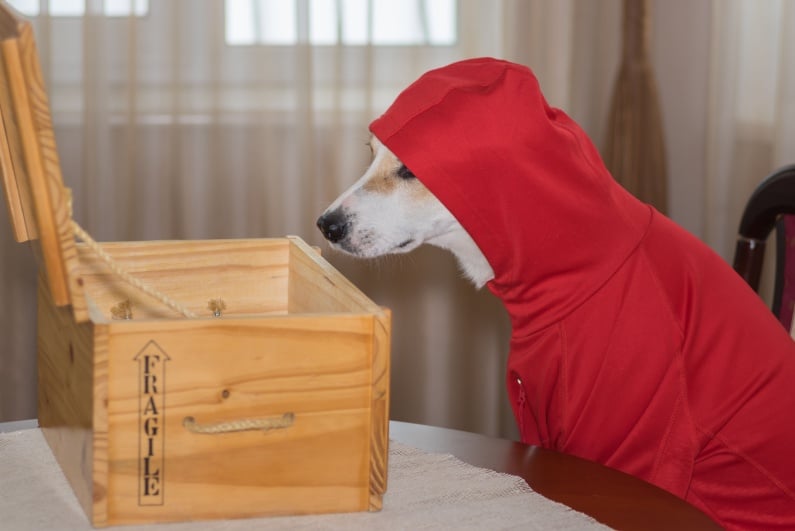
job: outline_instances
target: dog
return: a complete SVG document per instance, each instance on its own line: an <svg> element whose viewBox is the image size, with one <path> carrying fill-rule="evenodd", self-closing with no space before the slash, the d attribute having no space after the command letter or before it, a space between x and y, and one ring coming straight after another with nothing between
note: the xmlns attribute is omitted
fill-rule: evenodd
<svg viewBox="0 0 795 531"><path fill-rule="evenodd" d="M795 344L762 301L720 256L671 220L629 194L610 175L589 138L565 112L548 105L530 68L494 58L475 58L431 70L409 85L383 114L370 124L373 161L362 177L323 212L316 225L333 247L361 258L408 252L425 243L452 251L465 275L479 288L485 286L502 301L511 319L512 330L505 385L522 441L589 459L637 476L690 502L727 529L795 529L795 395Z"/></svg>

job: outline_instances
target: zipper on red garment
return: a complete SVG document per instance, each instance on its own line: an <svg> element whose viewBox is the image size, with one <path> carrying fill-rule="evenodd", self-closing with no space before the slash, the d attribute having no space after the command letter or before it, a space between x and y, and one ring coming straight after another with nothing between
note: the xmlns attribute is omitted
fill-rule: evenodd
<svg viewBox="0 0 795 531"><path fill-rule="evenodd" d="M516 377L515 381L518 388L518 410L517 421L521 439L525 440L525 426L526 404L526 396L522 381L520 377Z"/></svg>

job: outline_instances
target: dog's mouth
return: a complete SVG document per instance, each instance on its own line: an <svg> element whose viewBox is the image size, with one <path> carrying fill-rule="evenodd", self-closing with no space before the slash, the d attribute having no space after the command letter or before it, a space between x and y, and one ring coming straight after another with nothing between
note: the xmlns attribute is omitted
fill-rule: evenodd
<svg viewBox="0 0 795 531"><path fill-rule="evenodd" d="M412 251L417 245L417 240L414 238L409 238L395 245L390 246L386 245L374 245L368 238L364 238L363 241L353 242L349 237L344 240L332 244L333 247L348 254L361 258L371 258L393 253L402 253Z"/></svg>

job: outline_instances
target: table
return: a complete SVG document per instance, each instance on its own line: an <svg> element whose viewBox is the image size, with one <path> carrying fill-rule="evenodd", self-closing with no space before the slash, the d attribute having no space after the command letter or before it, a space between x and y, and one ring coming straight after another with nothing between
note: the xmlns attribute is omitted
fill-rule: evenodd
<svg viewBox="0 0 795 531"><path fill-rule="evenodd" d="M639 479L596 463L553 451L516 442L455 430L402 422L390 421L390 438L428 452L449 453L469 464L523 477L534 491L586 514L611 527L624 530L717 530L721 528L699 510L673 495Z"/></svg>
<svg viewBox="0 0 795 531"><path fill-rule="evenodd" d="M396 421L390 421L390 439L427 452L450 454L469 464L522 477L535 492L588 515L613 528L625 530L711 530L720 528L701 512L678 498L658 488L633 477L595 463L564 454L503 439L488 437L478 434L443 428ZM0 433L36 428L38 424L35 419L0 423Z"/></svg>

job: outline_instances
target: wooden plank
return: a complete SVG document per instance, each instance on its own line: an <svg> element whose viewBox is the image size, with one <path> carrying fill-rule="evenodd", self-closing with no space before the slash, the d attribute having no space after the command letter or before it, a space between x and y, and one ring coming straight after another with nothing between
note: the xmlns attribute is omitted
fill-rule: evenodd
<svg viewBox="0 0 795 531"><path fill-rule="evenodd" d="M323 259L317 251L298 237L288 236L291 246L289 271L290 275L289 286L289 313L355 312L382 313L382 308L373 302L352 283Z"/></svg>
<svg viewBox="0 0 795 531"><path fill-rule="evenodd" d="M95 527L102 527L108 525L108 494L106 488L108 484L109 464L108 448L110 436L108 420L108 391L109 329L107 325L93 323L94 336L93 341L92 424L93 431L92 462L91 478L92 484L92 506L86 513Z"/></svg>
<svg viewBox="0 0 795 531"><path fill-rule="evenodd" d="M31 102L23 66L19 40L4 40L0 45L7 70L8 84L15 111L15 116L31 190L35 205L36 224L52 295L56 305L64 305L70 303L65 269L62 259L57 227L53 215L53 207L49 187L46 181L39 143L33 119Z"/></svg>
<svg viewBox="0 0 795 531"><path fill-rule="evenodd" d="M28 185L28 179L24 165L20 140L14 117L14 111L10 96L4 58L0 67L0 172L2 170L3 186L16 242L22 242L37 238L37 233L35 225L35 215ZM6 48L0 48L0 53L6 53Z"/></svg>
<svg viewBox="0 0 795 531"><path fill-rule="evenodd" d="M26 128L19 127L23 135L22 146L26 152L27 167L36 206L37 226L46 268L56 304L61 305L71 304L76 320L80 322L87 320L88 314L79 279L76 275L72 274L78 266L71 215L71 192L64 187L46 90L38 59L38 54L31 25L25 22L20 29L19 48L22 72L27 90L27 108L29 112L30 122ZM42 228L43 224L48 225L46 237ZM24 116L25 112L20 112L20 117Z"/></svg>
<svg viewBox="0 0 795 531"><path fill-rule="evenodd" d="M3 184L15 240L21 243L36 238L35 215L28 185L28 180L23 160L19 133L16 126L15 113L10 95L5 53L17 53L13 48L0 48L0 54L3 54L0 70L0 168L2 172ZM21 24L7 5L0 3L0 40L18 39Z"/></svg>
<svg viewBox="0 0 795 531"><path fill-rule="evenodd" d="M38 331L37 335L38 351L38 418L45 437L50 447L86 514L91 514L93 491L92 470L93 454L92 431L93 345L92 326L88 324L75 324L68 309L55 307L50 293L48 283L40 274L38 292Z"/></svg>
<svg viewBox="0 0 795 531"><path fill-rule="evenodd" d="M15 111L11 100L5 54L19 52L15 47L0 48L2 63L0 67L0 115L2 119L0 125L0 166L3 176L3 184L15 239L20 242L36 239L35 218L29 191L27 175L23 160L19 133L16 126ZM19 39L20 23L6 5L0 5L0 40Z"/></svg>
<svg viewBox="0 0 795 531"><path fill-rule="evenodd" d="M287 316L253 319L115 321L109 324L108 405L109 447L108 484L97 489L108 494L108 524L117 524L289 514L367 510L371 505L371 406L373 323L369 315ZM280 417L292 413L295 422L288 427L263 432L255 430L196 435L182 425L187 416L202 424ZM141 443L147 420L157 432ZM153 482L147 492L140 490L147 470ZM386 462L382 454L375 459Z"/></svg>
<svg viewBox="0 0 795 531"><path fill-rule="evenodd" d="M19 241L38 239L38 245L54 301L58 306L70 304L77 320L83 322L89 317L80 286L80 279L68 273L77 267L74 237L72 227L70 194L63 184L47 97L38 59L38 55L31 25L6 6L0 4L0 56L2 57L0 103L2 122L0 126L0 165L15 238Z"/></svg>
<svg viewBox="0 0 795 531"><path fill-rule="evenodd" d="M122 267L137 279L164 293L201 317L209 317L213 314L208 308L209 299L221 298L227 306L222 315L287 314L288 257L289 243L283 237L274 239L166 241L103 243L102 248ZM86 294L104 315L106 320L110 318L110 309L125 300L130 300L134 319L181 318L179 314L159 301L137 290L113 274L105 263L96 256L90 248L79 244L80 273Z"/></svg>
<svg viewBox="0 0 795 531"><path fill-rule="evenodd" d="M373 318L373 339L371 363L371 394L370 461L370 511L381 511L383 503L383 496L387 490L389 430L390 357L391 349L391 310L384 308L383 314Z"/></svg>

